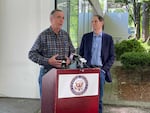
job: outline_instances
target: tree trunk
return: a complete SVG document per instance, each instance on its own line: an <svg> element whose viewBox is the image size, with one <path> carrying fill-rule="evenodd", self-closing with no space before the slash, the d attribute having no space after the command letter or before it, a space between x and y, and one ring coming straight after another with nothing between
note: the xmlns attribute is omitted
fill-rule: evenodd
<svg viewBox="0 0 150 113"><path fill-rule="evenodd" d="M134 10L136 10L135 15L135 21L136 27L135 25L136 29L136 38L139 39L140 39L140 11L141 3L137 3L136 5L136 9Z"/></svg>
<svg viewBox="0 0 150 113"><path fill-rule="evenodd" d="M143 11L143 15L142 28L142 33L143 41L145 42L149 41L150 35L150 7L149 9L150 5L150 2L144 2L143 5L143 9L142 7Z"/></svg>

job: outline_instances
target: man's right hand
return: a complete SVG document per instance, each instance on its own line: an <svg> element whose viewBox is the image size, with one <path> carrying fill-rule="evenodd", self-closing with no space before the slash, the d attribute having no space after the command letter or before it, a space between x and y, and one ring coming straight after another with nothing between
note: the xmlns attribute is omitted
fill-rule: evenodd
<svg viewBox="0 0 150 113"><path fill-rule="evenodd" d="M48 63L53 66L57 68L61 68L62 60L56 60L56 57L60 56L57 54L55 55L50 58L49 57Z"/></svg>

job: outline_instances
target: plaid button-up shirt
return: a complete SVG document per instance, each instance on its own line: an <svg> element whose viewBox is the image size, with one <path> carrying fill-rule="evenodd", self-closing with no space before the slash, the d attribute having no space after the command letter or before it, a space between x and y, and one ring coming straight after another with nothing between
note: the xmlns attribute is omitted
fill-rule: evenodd
<svg viewBox="0 0 150 113"><path fill-rule="evenodd" d="M59 59L61 59L65 57L63 56L67 56L69 57L71 53L74 53L75 51L74 47L73 46L69 36L68 33L63 30L60 30L60 31L57 35L53 32L51 27L49 28L48 28L41 33L40 34L36 40L34 44L29 52L29 59L30 59L34 62L40 64L38 65L43 65L44 67L51 66L48 63L48 59L54 55L59 54L58 60Z"/></svg>

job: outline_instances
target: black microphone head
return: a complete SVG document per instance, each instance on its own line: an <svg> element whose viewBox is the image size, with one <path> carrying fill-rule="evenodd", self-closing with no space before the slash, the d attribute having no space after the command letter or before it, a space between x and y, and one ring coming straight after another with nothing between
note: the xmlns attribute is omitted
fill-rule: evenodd
<svg viewBox="0 0 150 113"><path fill-rule="evenodd" d="M73 60L81 58L81 56L77 54L74 54L73 59Z"/></svg>

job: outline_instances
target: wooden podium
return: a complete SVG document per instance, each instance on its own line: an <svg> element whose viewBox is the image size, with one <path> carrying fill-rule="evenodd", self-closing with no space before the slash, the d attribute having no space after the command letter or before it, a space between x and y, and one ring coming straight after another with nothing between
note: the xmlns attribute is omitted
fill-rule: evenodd
<svg viewBox="0 0 150 113"><path fill-rule="evenodd" d="M99 75L100 69L96 68L87 68L83 69L52 69L43 77L42 86L41 113L98 113L99 105Z"/></svg>

